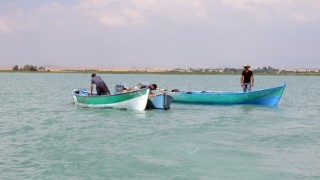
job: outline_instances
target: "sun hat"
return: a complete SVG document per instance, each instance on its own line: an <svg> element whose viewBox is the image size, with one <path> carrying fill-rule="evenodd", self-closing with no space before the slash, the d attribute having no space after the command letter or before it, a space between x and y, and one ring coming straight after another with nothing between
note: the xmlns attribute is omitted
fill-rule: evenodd
<svg viewBox="0 0 320 180"><path fill-rule="evenodd" d="M250 68L250 65L248 64L246 64L242 67L246 67Z"/></svg>

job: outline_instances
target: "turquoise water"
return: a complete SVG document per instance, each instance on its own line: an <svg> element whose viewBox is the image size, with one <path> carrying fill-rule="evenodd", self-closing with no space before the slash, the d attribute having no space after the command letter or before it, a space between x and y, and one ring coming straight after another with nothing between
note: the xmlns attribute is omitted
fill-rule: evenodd
<svg viewBox="0 0 320 180"><path fill-rule="evenodd" d="M267 179L320 179L320 77L270 76L255 76L256 86L252 89L259 89L279 85L287 81L287 87L277 107L270 107L246 105L225 106L172 104L170 110L147 110L142 112L104 109L90 109L78 107L72 103L71 92L73 88L89 88L90 74L62 74L0 73L1 94L0 115L0 179L160 179L200 179L204 180L219 179ZM154 75L117 75L103 74L102 77L112 91L116 83L124 83L131 87L139 82L155 82L161 87L171 89L175 88L189 90L221 90L240 91L240 76Z"/></svg>

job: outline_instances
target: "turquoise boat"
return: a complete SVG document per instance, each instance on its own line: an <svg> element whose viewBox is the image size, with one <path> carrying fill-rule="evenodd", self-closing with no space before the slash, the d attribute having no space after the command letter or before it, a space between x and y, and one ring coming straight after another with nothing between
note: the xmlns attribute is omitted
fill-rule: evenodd
<svg viewBox="0 0 320 180"><path fill-rule="evenodd" d="M144 89L136 90L125 93L109 95L90 95L89 91L82 89L74 89L72 92L74 103L82 107L97 108L110 108L117 109L136 110L141 111L145 110L147 103L150 91L150 90L146 88Z"/></svg>
<svg viewBox="0 0 320 180"><path fill-rule="evenodd" d="M248 92L226 92L204 91L192 91L190 92L186 91L172 92L168 92L168 96L169 95L173 97L173 102L180 103L204 104L252 104L272 106L276 106L280 100L285 88L286 82L282 85L270 88Z"/></svg>
<svg viewBox="0 0 320 180"><path fill-rule="evenodd" d="M147 105L147 109L163 109L167 110L170 109L170 106L172 102L173 98L173 97L169 95L165 92L159 92L161 93L157 93L154 95L150 95L148 99Z"/></svg>

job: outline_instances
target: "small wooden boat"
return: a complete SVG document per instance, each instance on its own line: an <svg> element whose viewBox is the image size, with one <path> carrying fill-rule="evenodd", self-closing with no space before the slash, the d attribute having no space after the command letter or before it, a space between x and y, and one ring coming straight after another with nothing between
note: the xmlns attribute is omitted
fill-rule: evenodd
<svg viewBox="0 0 320 180"><path fill-rule="evenodd" d="M150 94L148 100L146 108L149 109L166 109L166 110L170 109L170 106L173 98L167 94L166 90L163 90L158 89L154 90L150 90ZM115 94L121 94L124 92L129 92L133 89L134 90L142 88L147 88L148 86L149 85L141 84L138 85L134 88L129 88L125 86L127 85L121 84L117 84L115 88Z"/></svg>
<svg viewBox="0 0 320 180"><path fill-rule="evenodd" d="M146 88L144 89L136 90L125 93L109 95L90 95L89 91L88 91L81 89L74 89L72 92L73 98L75 103L82 107L99 108L110 108L119 109L136 110L143 111L146 107L150 91L150 90Z"/></svg>
<svg viewBox="0 0 320 180"><path fill-rule="evenodd" d="M160 92L153 95L149 95L148 101L147 104L147 108L150 109L163 109L167 110L170 109L170 106L172 102L173 98L174 97L170 96L165 92Z"/></svg>
<svg viewBox="0 0 320 180"><path fill-rule="evenodd" d="M173 97L173 102L182 103L206 104L256 104L261 105L276 106L280 99L286 86L286 82L283 85L275 87L259 90L248 92L225 92L203 91L192 91L190 92L186 91L172 92L168 92L168 96L169 95Z"/></svg>

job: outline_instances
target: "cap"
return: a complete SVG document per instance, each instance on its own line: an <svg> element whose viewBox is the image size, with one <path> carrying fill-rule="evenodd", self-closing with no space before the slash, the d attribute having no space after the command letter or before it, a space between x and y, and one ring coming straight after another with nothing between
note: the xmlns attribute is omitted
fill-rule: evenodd
<svg viewBox="0 0 320 180"><path fill-rule="evenodd" d="M246 64L242 67L246 67L250 68L250 65L248 64Z"/></svg>

